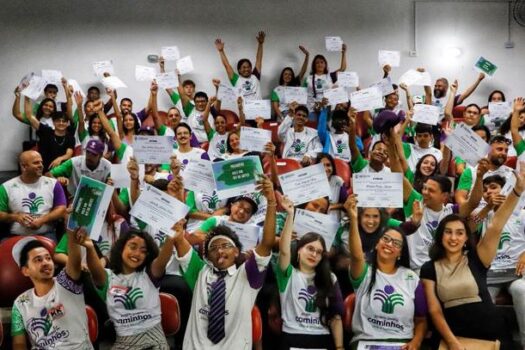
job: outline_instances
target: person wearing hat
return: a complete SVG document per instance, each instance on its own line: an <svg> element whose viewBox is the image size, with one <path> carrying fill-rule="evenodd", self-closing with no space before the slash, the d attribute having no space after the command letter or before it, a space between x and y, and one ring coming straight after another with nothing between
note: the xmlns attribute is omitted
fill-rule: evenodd
<svg viewBox="0 0 525 350"><path fill-rule="evenodd" d="M54 222L64 217L66 210L66 200L64 192L57 180L42 175L43 170L42 157L38 152L30 150L20 154L19 161L21 175L14 178L0 185L0 222L11 224L9 235L31 235L38 234L56 240Z"/></svg>
<svg viewBox="0 0 525 350"><path fill-rule="evenodd" d="M206 263L191 246L182 232L177 232L173 240L181 267L184 279L193 292L191 311L184 339L183 350L200 349L252 349L252 328L251 311L258 293L263 285L275 237L276 211L277 204L272 183L267 176L258 181L258 188L267 199L268 205L262 238L259 244L247 254L244 262L239 264L242 246L236 233L226 226L220 225L212 229L205 242L205 253Z"/></svg>
<svg viewBox="0 0 525 350"><path fill-rule="evenodd" d="M50 171L50 175L55 178L58 178L62 185L66 185L70 195L74 195L77 187L80 180L81 176L86 176L105 183L111 172L111 162L103 158L105 146L100 140L92 139L87 143L85 155L78 156L71 159L54 168Z"/></svg>
<svg viewBox="0 0 525 350"><path fill-rule="evenodd" d="M80 281L81 269L81 259L80 246L75 244L75 240L81 229L79 228L74 231L68 231L69 241L68 246L69 258L65 268L55 278L52 255L40 241L32 237L26 237L17 242L12 250L13 258L20 268L23 275L30 278L35 287L19 295L13 304L11 318L11 333L13 341L13 349L28 349L26 337L30 340L32 349L79 349L83 350L94 349L89 338L82 285Z"/></svg>
<svg viewBox="0 0 525 350"><path fill-rule="evenodd" d="M403 150L405 158L406 159L410 170L415 173L418 161L423 157L429 154L433 155L439 163L443 159L443 155L441 151L434 147L434 141L432 125L421 123L417 123L414 130L415 130L414 144L408 143L403 143Z"/></svg>

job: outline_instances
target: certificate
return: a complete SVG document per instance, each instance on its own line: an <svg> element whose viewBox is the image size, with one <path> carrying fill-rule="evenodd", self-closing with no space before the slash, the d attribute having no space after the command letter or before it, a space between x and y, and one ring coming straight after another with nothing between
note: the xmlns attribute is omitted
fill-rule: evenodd
<svg viewBox="0 0 525 350"><path fill-rule="evenodd" d="M171 236L173 233L171 229L176 222L185 217L189 211L189 207L175 198L150 185L146 185L137 200L131 208L130 215L150 225Z"/></svg>
<svg viewBox="0 0 525 350"><path fill-rule="evenodd" d="M217 95L218 100L225 102L228 101L236 104L238 98L241 94L239 88L233 87L230 85L220 83Z"/></svg>
<svg viewBox="0 0 525 350"><path fill-rule="evenodd" d="M340 87L336 88L333 88L324 90L323 93L323 97L327 99L329 104L329 105L334 106L341 103L346 103L349 101L348 94L344 87Z"/></svg>
<svg viewBox="0 0 525 350"><path fill-rule="evenodd" d="M135 70L135 77L137 81L147 81L149 82L156 78L156 73L157 75L155 68L146 66L138 65L136 65Z"/></svg>
<svg viewBox="0 0 525 350"><path fill-rule="evenodd" d="M209 160L199 159L193 159L187 165L182 173L183 180L184 184L184 188L195 192L199 192L212 195L215 189L215 183L211 164L212 164Z"/></svg>
<svg viewBox="0 0 525 350"><path fill-rule="evenodd" d="M161 55L165 61L175 61L179 59L180 58L180 54L179 50L177 46L165 46L161 48Z"/></svg>
<svg viewBox="0 0 525 350"><path fill-rule="evenodd" d="M358 72L338 72L337 75L337 85L343 87L358 87L359 85L359 77L357 73Z"/></svg>
<svg viewBox="0 0 525 350"><path fill-rule="evenodd" d="M46 80L48 84L55 84L60 85L63 77L62 72L58 70L42 70L42 78Z"/></svg>
<svg viewBox="0 0 525 350"><path fill-rule="evenodd" d="M373 87L353 92L350 94L351 106L359 112L361 111L372 110L383 107L383 99L382 94L380 89L376 87Z"/></svg>
<svg viewBox="0 0 525 350"><path fill-rule="evenodd" d="M285 195L288 196L295 206L323 197L328 197L331 193L330 186L324 168L323 164L316 164L284 174L278 176L282 188Z"/></svg>
<svg viewBox="0 0 525 350"><path fill-rule="evenodd" d="M193 63L191 57L192 56L186 56L182 58L181 58L176 61L176 66L178 71L180 75L183 75L192 72L194 69Z"/></svg>
<svg viewBox="0 0 525 350"><path fill-rule="evenodd" d="M475 70L480 71L478 72L484 73L491 77L494 75L498 67L493 63L483 57L479 57L474 66Z"/></svg>
<svg viewBox="0 0 525 350"><path fill-rule="evenodd" d="M360 340L358 345L357 350L401 350L402 348L406 343L398 342L392 342L370 341L366 341Z"/></svg>
<svg viewBox="0 0 525 350"><path fill-rule="evenodd" d="M215 185L219 199L224 199L256 192L256 182L260 174L263 174L262 166L258 156L245 156L245 157L222 161L212 163L212 167Z"/></svg>
<svg viewBox="0 0 525 350"><path fill-rule="evenodd" d="M485 121L496 126L496 127L500 127L503 122L507 119L512 112L512 107L510 102L489 102L488 110L489 108L489 114L485 116Z"/></svg>
<svg viewBox="0 0 525 350"><path fill-rule="evenodd" d="M327 250L329 250L332 245L339 227L339 222L329 215L308 211L301 209L296 209L294 220L294 225L293 230L298 236L300 239L305 233L314 232L319 234L324 238Z"/></svg>
<svg viewBox="0 0 525 350"><path fill-rule="evenodd" d="M114 76L110 76L102 78L102 84L107 88L115 90L116 89L123 88L127 88L127 85L121 80L118 77Z"/></svg>
<svg viewBox="0 0 525 350"><path fill-rule="evenodd" d="M371 85L370 87L375 87L379 88L382 94L382 96L385 96L390 94L394 92L391 79L392 78L388 77L383 79L378 82Z"/></svg>
<svg viewBox="0 0 525 350"><path fill-rule="evenodd" d="M261 238L261 228L253 224L243 224L227 221L222 223L236 233L242 245L242 252L248 251L256 247L258 243Z"/></svg>
<svg viewBox="0 0 525 350"><path fill-rule="evenodd" d="M76 190L73 202L73 211L69 216L67 226L68 229L73 230L79 227L84 227L92 240L98 241L103 224L105 220L107 210L109 206L114 189L114 187L88 177L82 176Z"/></svg>
<svg viewBox="0 0 525 350"><path fill-rule="evenodd" d="M131 188L131 181L129 173L127 169L127 163L121 163L119 164L111 164L111 170L110 177L113 182L113 186L116 188ZM145 172L145 167L143 164L139 164L139 182L142 183L144 178Z"/></svg>
<svg viewBox="0 0 525 350"><path fill-rule="evenodd" d="M459 123L450 136L448 136L444 142L447 147L458 156L465 160L469 164L472 166L476 166L477 162L488 154L490 147L482 138L469 127L463 123Z"/></svg>
<svg viewBox="0 0 525 350"><path fill-rule="evenodd" d="M143 164L165 164L170 163L170 159L173 149L172 141L167 136L156 136L134 135L133 151L138 163Z"/></svg>
<svg viewBox="0 0 525 350"><path fill-rule="evenodd" d="M342 48L343 42L340 36L326 36L325 38L325 42L326 50L329 51L342 51Z"/></svg>
<svg viewBox="0 0 525 350"><path fill-rule="evenodd" d="M179 84L178 78L176 73L173 71L169 71L171 72L161 73L157 73L156 78L157 83L159 88L166 89L170 89L177 88Z"/></svg>
<svg viewBox="0 0 525 350"><path fill-rule="evenodd" d="M111 60L103 60L105 61L100 61L92 63L93 71L94 71L96 76L100 78L104 77L104 74L107 73L111 75L115 74L114 73L114 68Z"/></svg>
<svg viewBox="0 0 525 350"><path fill-rule="evenodd" d="M30 78L30 79L27 86L22 90L21 89L21 94L31 99L32 100L37 100L42 93L44 89L47 84L46 80L41 77L34 75Z"/></svg>
<svg viewBox="0 0 525 350"><path fill-rule="evenodd" d="M378 53L378 62L380 66L390 65L392 67L399 67L400 65L400 51L379 50Z"/></svg>
<svg viewBox="0 0 525 350"><path fill-rule="evenodd" d="M31 73L26 74L20 81L18 86L19 90L22 90L29 85L30 79L35 75L33 72L29 72Z"/></svg>
<svg viewBox="0 0 525 350"><path fill-rule="evenodd" d="M358 201L357 206L360 207L398 208L403 208L403 173L357 173L353 175L352 183L354 193L357 194Z"/></svg>
<svg viewBox="0 0 525 350"><path fill-rule="evenodd" d="M415 104L414 107L414 113L412 117L412 121L431 125L435 125L439 122L440 114L440 108L436 106L423 104Z"/></svg>
<svg viewBox="0 0 525 350"><path fill-rule="evenodd" d="M284 103L289 104L293 102L297 102L298 104L305 105L307 104L308 93L307 92L307 88L303 87L284 87Z"/></svg>
<svg viewBox="0 0 525 350"><path fill-rule="evenodd" d="M400 77L399 81L400 85L402 82L408 86L416 85L414 86L431 86L432 84L430 73L425 71L426 72L420 72L416 70L412 69L411 69L406 72Z"/></svg>
<svg viewBox="0 0 525 350"><path fill-rule="evenodd" d="M263 152L267 143L271 141L271 137L272 135L271 130L268 130L259 128L245 127L241 127L240 134L240 148L248 151Z"/></svg>
<svg viewBox="0 0 525 350"><path fill-rule="evenodd" d="M74 79L68 79L67 82L69 86L73 89L73 93L79 92L82 96L84 99L86 96L84 92L78 82Z"/></svg>
<svg viewBox="0 0 525 350"><path fill-rule="evenodd" d="M254 120L258 117L262 117L264 119L271 119L271 100L246 100L245 98L243 106L246 121L247 120Z"/></svg>

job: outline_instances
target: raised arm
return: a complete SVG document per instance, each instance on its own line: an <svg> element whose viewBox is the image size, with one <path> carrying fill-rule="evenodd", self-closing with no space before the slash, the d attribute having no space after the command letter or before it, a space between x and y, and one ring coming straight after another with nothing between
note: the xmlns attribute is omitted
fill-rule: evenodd
<svg viewBox="0 0 525 350"><path fill-rule="evenodd" d="M308 68L309 54L308 50L303 46L299 46L299 48L303 53L305 55L304 58L303 63L301 67L301 69L298 75L298 78L299 82L302 82L304 77L306 73Z"/></svg>
<svg viewBox="0 0 525 350"><path fill-rule="evenodd" d="M269 178L265 175L261 175L260 179L257 183L257 190L262 192L267 201L267 209L263 229L263 236L261 241L255 248L256 253L260 256L269 256L271 253L275 238L276 216L276 209L277 205L273 185Z"/></svg>
<svg viewBox="0 0 525 350"><path fill-rule="evenodd" d="M94 284L98 287L102 287L106 284L107 276L99 256L98 255L93 241L87 235L85 230L81 230L80 232L75 235L73 240L76 244L84 246L86 249L86 260L89 271Z"/></svg>
<svg viewBox="0 0 525 350"><path fill-rule="evenodd" d="M31 126L34 130L38 130L40 126L40 123L38 119L33 115L32 110L32 105L31 101L28 97L24 97L24 110L27 118Z"/></svg>
<svg viewBox="0 0 525 350"><path fill-rule="evenodd" d="M161 56L160 55L159 62L159 67L160 73L165 73L165 61L163 57ZM170 97L173 93L175 91L171 88L166 88L165 90L168 94ZM180 80L179 81L180 83Z"/></svg>
<svg viewBox="0 0 525 350"><path fill-rule="evenodd" d="M399 86L405 93L407 105L408 110L412 110L414 105L410 91L408 87L405 83L401 83Z"/></svg>
<svg viewBox="0 0 525 350"><path fill-rule="evenodd" d="M240 130L241 126L244 126L246 122L243 106L243 99L240 95L237 100L238 109L239 113L239 122L236 128L237 131Z"/></svg>
<svg viewBox="0 0 525 350"><path fill-rule="evenodd" d="M81 256L80 245L76 244L76 240L75 236L85 234L85 229L82 227L78 227L74 230L67 230L68 239L67 250L67 260L65 268L68 276L72 279L76 281L80 280L81 270Z"/></svg>
<svg viewBox="0 0 525 350"><path fill-rule="evenodd" d="M283 228L280 235L279 246L279 267L281 271L286 271L291 261L291 244L292 234L294 219L294 207L293 203L289 198L285 196L282 200L282 206L287 214L286 220Z"/></svg>
<svg viewBox="0 0 525 350"><path fill-rule="evenodd" d="M131 181L130 190L130 206L132 206L137 200L140 195L140 188L139 171L139 167L137 162L135 158L131 157L127 165L127 169L129 173Z"/></svg>
<svg viewBox="0 0 525 350"><path fill-rule="evenodd" d="M228 77L231 81L233 79L234 73L233 69L230 64L224 51L224 42L219 38L218 37L215 41L215 46L219 53L221 60L222 63L226 71Z"/></svg>
<svg viewBox="0 0 525 350"><path fill-rule="evenodd" d="M112 142L113 146L115 150L119 150L122 145L121 139L117 133L112 127L103 109L103 104L102 100L99 100L94 103L93 109L98 115L101 120L104 129L109 136Z"/></svg>
<svg viewBox="0 0 525 350"><path fill-rule="evenodd" d="M17 86L14 91L15 97L15 99L12 108L12 114L18 121L23 122L24 122L24 119L20 109L20 98L21 96L19 87Z"/></svg>
<svg viewBox="0 0 525 350"><path fill-rule="evenodd" d="M161 279L164 275L166 267L172 255L174 247L174 239L171 235L167 235L159 251L159 255L154 259L151 265L150 272L152 276L156 279ZM172 230L176 232L184 231L184 227L185 219L181 219L173 226Z"/></svg>
<svg viewBox="0 0 525 350"><path fill-rule="evenodd" d="M477 88L481 82L485 77L485 73L479 73L478 77L477 78L459 97L457 101L458 105L464 102Z"/></svg>
<svg viewBox="0 0 525 350"><path fill-rule="evenodd" d="M357 199L357 195L353 194L349 196L344 204L344 207L350 219L349 238L350 265L350 274L353 279L358 279L363 272L365 265L365 256L363 252L362 244L358 228Z"/></svg>
<svg viewBox="0 0 525 350"><path fill-rule="evenodd" d="M446 104L444 113L446 118L448 122L452 122L453 120L453 112L455 96L457 92L458 86L458 82L456 79L450 86L450 92L449 97Z"/></svg>
<svg viewBox="0 0 525 350"><path fill-rule="evenodd" d="M61 82L65 93L66 99L66 115L68 119L72 124L73 125L76 123L74 119L73 112L73 101L72 97L73 93L73 88L67 84L67 82L66 78L62 78Z"/></svg>
<svg viewBox="0 0 525 350"><path fill-rule="evenodd" d="M211 110L211 106L216 102L216 98L217 97L213 96L209 98L209 99L205 109L202 114L201 117L206 134L206 135L210 135L210 134L213 130L209 122L209 115Z"/></svg>
<svg viewBox="0 0 525 350"><path fill-rule="evenodd" d="M481 159L478 163L476 176L476 180L473 187L469 197L467 201L459 204L459 215L465 218L469 217L471 213L478 205L481 199L483 191L483 187L482 183L484 174L488 171L489 167L489 163L488 159Z"/></svg>
<svg viewBox="0 0 525 350"><path fill-rule="evenodd" d="M519 132L520 114L524 111L525 107L525 101L522 97L518 97L514 99L513 106L513 110L511 120L511 124L510 128L512 137L513 144L517 145L523 140Z"/></svg>
<svg viewBox="0 0 525 350"><path fill-rule="evenodd" d="M260 31L257 36L256 38L258 43L256 57L255 68L259 73L260 75L262 67L263 49L265 39L265 35L266 35L264 31Z"/></svg>
<svg viewBox="0 0 525 350"><path fill-rule="evenodd" d="M83 98L82 94L78 91L74 93L74 96L77 107L78 115L77 129L77 133L80 141L82 142L82 141L86 135L87 131L85 127L84 113L83 108Z"/></svg>
<svg viewBox="0 0 525 350"><path fill-rule="evenodd" d="M353 161L357 159L360 155L359 149L358 149L356 141L356 119L357 113L355 109L354 108L350 108L347 114L349 123L348 124L349 146L351 153L351 158Z"/></svg>
<svg viewBox="0 0 525 350"><path fill-rule="evenodd" d="M346 53L347 49L347 45L343 43L342 46L341 57L341 61L340 68L336 71L338 71L342 72L346 70L347 66Z"/></svg>

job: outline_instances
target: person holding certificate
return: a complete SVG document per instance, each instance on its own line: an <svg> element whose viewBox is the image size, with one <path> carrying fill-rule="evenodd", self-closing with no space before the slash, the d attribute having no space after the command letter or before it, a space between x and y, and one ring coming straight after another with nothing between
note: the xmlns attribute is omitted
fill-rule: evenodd
<svg viewBox="0 0 525 350"><path fill-rule="evenodd" d="M173 150L173 153L181 163L181 172L183 172L186 166L190 163L192 159L204 159L209 160L209 156L203 149L191 146L191 141L192 129L187 123L181 122L175 129L176 138L179 148Z"/></svg>
<svg viewBox="0 0 525 350"><path fill-rule="evenodd" d="M275 273L281 301L281 316L283 320L283 334L280 349L287 350L291 348L312 349L316 348L331 349L344 349L342 324L343 300L336 276L331 272L326 244L322 236L317 233L311 232L304 235L297 241L297 260L291 259L291 245L294 216L294 204L285 196L281 202L287 214L283 230L280 235L278 263L274 266Z"/></svg>

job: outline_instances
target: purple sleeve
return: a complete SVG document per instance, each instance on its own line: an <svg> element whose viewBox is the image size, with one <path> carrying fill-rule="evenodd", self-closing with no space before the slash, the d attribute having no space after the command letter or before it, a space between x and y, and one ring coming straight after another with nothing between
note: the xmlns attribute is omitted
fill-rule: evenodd
<svg viewBox="0 0 525 350"><path fill-rule="evenodd" d="M210 160L209 155L208 156L207 152L205 152L201 155L201 159L208 160Z"/></svg>
<svg viewBox="0 0 525 350"><path fill-rule="evenodd" d="M412 221L406 221L402 223L401 223L400 227L403 231L406 236L410 235L416 232L419 227L420 226L415 225Z"/></svg>
<svg viewBox="0 0 525 350"><path fill-rule="evenodd" d="M345 203L347 199L348 195L348 188L345 186L347 185L343 183L343 184L340 189L339 198L339 203Z"/></svg>
<svg viewBox="0 0 525 350"><path fill-rule="evenodd" d="M145 108L144 108L136 114L137 118L141 121L141 124L147 117L147 116Z"/></svg>
<svg viewBox="0 0 525 350"><path fill-rule="evenodd" d="M343 316L344 308L344 304L342 295L338 282L335 282L334 287L333 285L334 294L330 299L330 303L328 311L327 318L328 320L332 319L335 315Z"/></svg>
<svg viewBox="0 0 525 350"><path fill-rule="evenodd" d="M459 212L459 204L455 203L452 208L454 214L458 214Z"/></svg>
<svg viewBox="0 0 525 350"><path fill-rule="evenodd" d="M257 263L255 259L255 252L253 252L245 262L245 267L248 280L251 288L257 289L261 288L264 282L266 274L267 269L262 270L264 271L259 271Z"/></svg>
<svg viewBox="0 0 525 350"><path fill-rule="evenodd" d="M191 134L190 142L190 146L198 148L200 148L200 144L194 133Z"/></svg>
<svg viewBox="0 0 525 350"><path fill-rule="evenodd" d="M66 271L65 267L57 276L56 279L57 283L67 290L72 293L78 295L83 293L83 284L78 281L73 280L70 276L67 275Z"/></svg>
<svg viewBox="0 0 525 350"><path fill-rule="evenodd" d="M58 206L66 206L67 204L65 194L62 187L58 181L55 184L53 192L53 208L55 208Z"/></svg>
<svg viewBox="0 0 525 350"><path fill-rule="evenodd" d="M219 115L219 111L213 106L212 105L210 112L211 114L214 118L218 116Z"/></svg>
<svg viewBox="0 0 525 350"><path fill-rule="evenodd" d="M337 81L337 71L333 72L332 73L331 71L330 76L332 80L332 83L336 83Z"/></svg>
<svg viewBox="0 0 525 350"><path fill-rule="evenodd" d="M454 99L454 106L460 105L459 104L459 99L461 95L456 95Z"/></svg>
<svg viewBox="0 0 525 350"><path fill-rule="evenodd" d="M419 282L417 287L415 291L415 296L414 300L415 308L415 316L418 317L424 317L427 315L428 309L427 303L423 287L421 282Z"/></svg>
<svg viewBox="0 0 525 350"><path fill-rule="evenodd" d="M260 72L256 69L258 68L254 68L252 72L252 74L256 76L259 81L260 79Z"/></svg>

